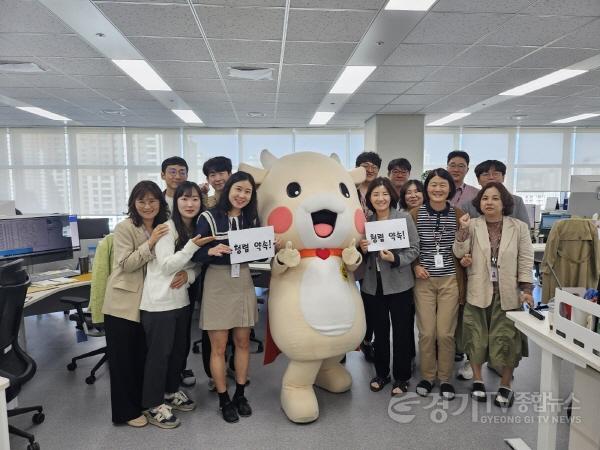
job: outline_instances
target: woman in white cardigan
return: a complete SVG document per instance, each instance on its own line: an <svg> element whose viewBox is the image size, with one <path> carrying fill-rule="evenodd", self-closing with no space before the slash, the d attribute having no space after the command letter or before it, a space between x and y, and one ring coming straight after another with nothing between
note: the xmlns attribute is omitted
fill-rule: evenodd
<svg viewBox="0 0 600 450"><path fill-rule="evenodd" d="M533 250L527 225L522 221L509 217L513 206L512 196L501 183L492 182L484 186L473 201L473 205L482 215L471 220L466 214L460 220L460 228L453 247L456 257L461 259L461 265L467 268L467 303L464 310L463 327L464 350L469 356L474 375L472 396L475 400L485 402L487 397L482 375L482 363L487 362L501 370L501 384L493 402L499 407L508 407L512 405L514 397L511 385L514 370L522 356L527 356L527 343L525 338L515 327L513 322L506 317L506 311L521 310L523 302L533 306L532 285Z"/></svg>

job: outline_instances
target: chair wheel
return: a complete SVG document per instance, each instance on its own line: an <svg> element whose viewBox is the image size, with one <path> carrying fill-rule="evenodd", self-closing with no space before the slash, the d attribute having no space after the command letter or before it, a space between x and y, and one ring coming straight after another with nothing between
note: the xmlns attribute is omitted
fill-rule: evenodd
<svg viewBox="0 0 600 450"><path fill-rule="evenodd" d="M192 350L193 353L195 354L199 354L200 352L199 346L196 344L194 344Z"/></svg>
<svg viewBox="0 0 600 450"><path fill-rule="evenodd" d="M44 422L45 418L45 417L44 413L40 412L33 415L32 420L34 424L38 425Z"/></svg>
<svg viewBox="0 0 600 450"><path fill-rule="evenodd" d="M95 383L96 379L94 375L89 375L85 380L85 382L89 385L91 385Z"/></svg>
<svg viewBox="0 0 600 450"><path fill-rule="evenodd" d="M40 447L39 443L35 442L28 444L27 449L28 450L40 450Z"/></svg>
<svg viewBox="0 0 600 450"><path fill-rule="evenodd" d="M74 362L72 362L67 365L67 369L70 371L74 371L77 367L77 364Z"/></svg>

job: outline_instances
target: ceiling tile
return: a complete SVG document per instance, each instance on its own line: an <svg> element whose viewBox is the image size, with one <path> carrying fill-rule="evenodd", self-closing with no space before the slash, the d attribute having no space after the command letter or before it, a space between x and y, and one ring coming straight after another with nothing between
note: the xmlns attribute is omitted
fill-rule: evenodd
<svg viewBox="0 0 600 450"><path fill-rule="evenodd" d="M229 102L230 100L224 92L193 92L179 91L178 94L182 97L184 101L188 102Z"/></svg>
<svg viewBox="0 0 600 450"><path fill-rule="evenodd" d="M403 94L395 99L391 104L419 105L425 106L437 100L444 95L422 94Z"/></svg>
<svg viewBox="0 0 600 450"><path fill-rule="evenodd" d="M124 74L112 61L106 58L72 58L51 57L47 58L43 58L43 67L45 64L49 68L71 75L99 75L103 76L116 75L116 76Z"/></svg>
<svg viewBox="0 0 600 450"><path fill-rule="evenodd" d="M38 2L18 0L3 0L0 6L0 30L3 32L15 32L34 31L38 33L72 33L72 30L64 25L63 22L51 13L42 5Z"/></svg>
<svg viewBox="0 0 600 450"><path fill-rule="evenodd" d="M244 6L263 7L285 7L286 0L192 0L192 3L206 5L229 6L235 6L240 7Z"/></svg>
<svg viewBox="0 0 600 450"><path fill-rule="evenodd" d="M333 9L379 10L388 0L291 0L291 8L310 8Z"/></svg>
<svg viewBox="0 0 600 450"><path fill-rule="evenodd" d="M417 25L404 40L405 43L429 43L452 44L472 44L485 35L495 30L510 17L509 15L497 14L489 14L477 13L473 14L453 13L442 13L430 12Z"/></svg>
<svg viewBox="0 0 600 450"><path fill-rule="evenodd" d="M395 81L395 82L420 81L425 78L428 74L437 69L437 67L431 66L379 66L368 79L368 81L384 81L388 82Z"/></svg>
<svg viewBox="0 0 600 450"><path fill-rule="evenodd" d="M101 56L98 52L84 42L80 37L73 35L56 35L10 33L0 34L0 54L3 58L10 57L27 56L50 57L96 57Z"/></svg>
<svg viewBox="0 0 600 450"><path fill-rule="evenodd" d="M381 109L383 105L363 104L352 104L348 103L339 111L342 113L375 113Z"/></svg>
<svg viewBox="0 0 600 450"><path fill-rule="evenodd" d="M218 75L214 65L212 62L193 62L171 61L153 61L152 64L155 69L162 77L169 78L187 78L210 79L214 79L218 78Z"/></svg>
<svg viewBox="0 0 600 450"><path fill-rule="evenodd" d="M513 87L528 82L545 75L549 74L553 70L545 69L537 69L515 68L505 68L491 75L485 79L485 83L502 83L509 82Z"/></svg>
<svg viewBox="0 0 600 450"><path fill-rule="evenodd" d="M203 39L162 38L142 37L133 37L129 39L134 46L141 52L144 57L150 60L168 60L191 61L211 61L210 55Z"/></svg>
<svg viewBox="0 0 600 450"><path fill-rule="evenodd" d="M288 93L279 93L278 97L278 101L282 103L319 103L323 100L323 95L319 94L305 94L297 93L299 94L293 93L294 94Z"/></svg>
<svg viewBox="0 0 600 450"><path fill-rule="evenodd" d="M144 4L122 3L97 3L98 7L125 36L185 37L202 37L188 5L168 4Z"/></svg>
<svg viewBox="0 0 600 450"><path fill-rule="evenodd" d="M383 105L389 103L398 96L394 94L392 95L380 94L355 94L349 99L348 103L353 104L372 104L376 105L378 104Z"/></svg>
<svg viewBox="0 0 600 450"><path fill-rule="evenodd" d="M388 105L381 109L377 114L406 114L417 113L420 109L420 107L415 105L395 105L391 104L393 105Z"/></svg>
<svg viewBox="0 0 600 450"><path fill-rule="evenodd" d="M282 81L280 87L279 92L288 93L296 93L319 94L323 95L327 93L330 89L333 83L329 82L306 82L286 81Z"/></svg>
<svg viewBox="0 0 600 450"><path fill-rule="evenodd" d="M282 72L282 80L286 81L293 81L298 82L302 81L307 82L330 81L334 81L342 71L343 67L341 66L328 66L306 65L284 65Z"/></svg>
<svg viewBox="0 0 600 450"><path fill-rule="evenodd" d="M561 0L545 0L542 2L533 2L532 6L523 11L528 14L539 15L555 15L560 16L564 15L587 16L600 16L600 3L596 0L571 0L567 1Z"/></svg>
<svg viewBox="0 0 600 450"><path fill-rule="evenodd" d="M350 11L338 10L334 11L312 10L291 10L289 17L287 39L294 41L351 42L358 42L367 30L375 15L375 11Z"/></svg>
<svg viewBox="0 0 600 450"><path fill-rule="evenodd" d="M471 48L451 61L449 65L453 66L472 67L503 67L510 64L519 58L537 49L537 47L517 47L480 45L471 47Z"/></svg>
<svg viewBox="0 0 600 450"><path fill-rule="evenodd" d="M239 8L227 7L195 6L208 38L233 39L264 40L281 40L283 33L284 9L262 8Z"/></svg>
<svg viewBox="0 0 600 450"><path fill-rule="evenodd" d="M463 87L463 83L434 82L421 82L413 86L413 87L406 91L406 94L449 94L453 92L462 87Z"/></svg>
<svg viewBox="0 0 600 450"><path fill-rule="evenodd" d="M247 93L234 93L230 94L231 100L235 103L242 103L267 102L275 102L275 93L257 93L253 92L251 93L245 92Z"/></svg>
<svg viewBox="0 0 600 450"><path fill-rule="evenodd" d="M267 93L275 93L277 90L277 84L275 80L270 81L268 80L253 81L241 80L228 79L226 82L227 89L230 94L239 94L250 93L254 94Z"/></svg>
<svg viewBox="0 0 600 450"><path fill-rule="evenodd" d="M259 64L262 63L273 63L278 64L280 60L281 46L281 41L257 41L235 40L220 40L210 39L209 43L218 62L231 62Z"/></svg>
<svg viewBox="0 0 600 450"><path fill-rule="evenodd" d="M507 22L497 31L484 39L482 43L501 45L544 45L584 25L591 20L590 18L562 16L540 16L516 15Z"/></svg>
<svg viewBox="0 0 600 450"><path fill-rule="evenodd" d="M454 57L462 51L468 49L468 46L462 45L442 45L444 44L434 45L400 44L392 54L388 58L385 62L386 65L445 65Z"/></svg>
<svg viewBox="0 0 600 450"><path fill-rule="evenodd" d="M335 43L313 42L296 42L287 40L285 48L284 61L287 64L311 64L334 65L344 65L352 53L356 45L353 43Z"/></svg>
<svg viewBox="0 0 600 450"><path fill-rule="evenodd" d="M138 89L137 83L127 76L76 76L73 77L90 88L99 89L116 89L120 90L127 89Z"/></svg>
<svg viewBox="0 0 600 450"><path fill-rule="evenodd" d="M549 68L556 69L563 68L588 58L598 55L598 50L586 49L579 50L564 48L544 48L511 65L514 67L539 68Z"/></svg>
<svg viewBox="0 0 600 450"><path fill-rule="evenodd" d="M588 24L587 24L568 36L567 36L552 44L553 46L575 48L589 48L600 49L600 41L598 37L600 34L600 20L596 20Z"/></svg>
<svg viewBox="0 0 600 450"><path fill-rule="evenodd" d="M98 91L109 98L117 100L155 100L147 91L141 89L135 90L125 90L103 89L99 89Z"/></svg>
<svg viewBox="0 0 600 450"><path fill-rule="evenodd" d="M452 95L442 99L431 104L424 109L424 112L429 113L451 113L461 110L488 98L484 95Z"/></svg>
<svg viewBox="0 0 600 450"><path fill-rule="evenodd" d="M469 0L439 0L432 9L432 11L439 12L451 12L472 13L476 12L499 13L515 13L527 7L533 0L506 0L502 1L492 0L479 0L475 1Z"/></svg>
<svg viewBox="0 0 600 450"><path fill-rule="evenodd" d="M289 103L281 102L281 97L277 106L278 112L285 112L283 111L289 112L296 111L304 113L316 111L319 105L319 101L312 103L306 102L308 103Z"/></svg>
<svg viewBox="0 0 600 450"><path fill-rule="evenodd" d="M217 79L202 79L198 77L193 78L166 78L165 81L173 90L180 91L216 92L224 92L221 80Z"/></svg>
<svg viewBox="0 0 600 450"><path fill-rule="evenodd" d="M393 94L397 95L402 93L414 85L414 82L379 82L369 81L362 84L357 93L362 94Z"/></svg>
<svg viewBox="0 0 600 450"><path fill-rule="evenodd" d="M424 80L429 81L460 82L461 81L466 83L477 80L489 74L496 69L492 68L461 67L443 67L427 76Z"/></svg>

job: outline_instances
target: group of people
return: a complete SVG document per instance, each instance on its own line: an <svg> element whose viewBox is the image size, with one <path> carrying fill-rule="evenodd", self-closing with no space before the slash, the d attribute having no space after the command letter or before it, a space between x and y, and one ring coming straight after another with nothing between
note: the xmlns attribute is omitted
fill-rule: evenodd
<svg viewBox="0 0 600 450"><path fill-rule="evenodd" d="M429 396L438 381L440 394L445 400L452 400L456 393L452 381L455 362L465 359L458 371L458 378L472 380L471 396L475 401L487 401L488 395L482 375L482 365L486 363L501 376L500 385L494 396L494 403L502 408L513 405L514 393L511 388L514 370L523 356L527 356L527 341L506 316L507 311L522 309L523 302L533 307L533 249L530 237L528 216L522 198L510 194L503 184L507 166L496 160L483 161L474 168L481 189L464 183L471 159L465 151L451 151L447 158L447 167L429 171L424 182L410 178L411 163L402 157L389 162L387 178L378 176L382 160L376 152L364 152L357 157L356 164L366 170L366 180L356 188L367 221L406 218L410 246L406 248L367 253L369 242L366 238L359 243L365 262L364 271L358 275L366 315L367 331L360 347L367 360L374 363L375 375L370 382L370 390L380 392L390 381L390 325L393 338L392 396L408 392L415 354L414 321L416 316L421 381L415 387L420 396Z"/></svg>
<svg viewBox="0 0 600 450"><path fill-rule="evenodd" d="M448 155L447 169L439 168L429 172L424 182L410 178L411 163L402 157L388 164L388 177L378 177L382 159L375 152L360 153L355 164L366 168L366 180L356 188L367 221L406 218L410 247L368 253L369 241L364 237L357 245L364 256L362 269L357 272L365 309L367 331L361 346L367 360L375 364L375 376L370 382L371 391L380 391L390 382L390 353L394 353L392 396L407 393L416 354L414 328L416 316L421 379L416 388L417 393L426 397L439 380L441 396L450 401L455 395L452 379L455 354L464 352L468 358L459 372L464 379L473 379L472 397L485 402L487 394L482 375L482 364L486 362L500 372L502 379L494 401L501 406L511 406L514 396L511 385L514 368L527 352L526 341L506 316L506 311L520 309L523 302L531 304L533 252L522 198L509 194L503 184L506 167L501 161L484 161L474 168L481 190L463 183L469 168L469 154L455 150ZM164 192L152 181L139 181L129 196L127 218L118 224L113 233L112 272L108 279L103 308L111 386L112 421L140 427L150 423L162 428L175 428L181 423L175 413L194 410L196 404L181 387L195 384L194 372L185 367L190 348L192 317L195 300L200 302L203 362L211 390L216 390L223 419L230 423L253 414L245 393L248 377L250 331L258 319L257 300L248 264L231 264L228 231L259 227L255 181L250 174L240 171L232 174L231 160L221 156L209 159L202 168L208 184L200 185L188 180L188 165L180 156L166 159L161 166L161 177L167 186ZM232 368L236 386L232 397L227 393L226 370ZM234 351L228 366L225 356L228 342L233 342ZM393 335L393 352L390 340L390 327Z"/></svg>
<svg viewBox="0 0 600 450"><path fill-rule="evenodd" d="M140 427L150 423L162 428L175 428L181 423L173 411L192 411L197 405L180 387L195 384L193 372L185 367L190 348L192 314L195 300L202 299L200 325L204 332L203 355L205 369L218 396L223 417L228 423L253 414L245 393L249 360L249 332L258 319L257 300L247 264L230 264L227 234L229 230L252 228L258 226L256 186L252 176L244 172L232 173L231 161L223 156L207 160L202 168L209 184L203 186L187 180L189 167L183 158L173 157L162 162L161 175L167 187L163 193L155 182L145 180L136 184L129 196L127 218L116 226L113 234L112 271L108 279L103 308L111 386L112 421ZM235 350L234 362L236 388L233 397L229 397L225 375L225 354L230 332ZM213 188L215 194L208 196L208 185Z"/></svg>

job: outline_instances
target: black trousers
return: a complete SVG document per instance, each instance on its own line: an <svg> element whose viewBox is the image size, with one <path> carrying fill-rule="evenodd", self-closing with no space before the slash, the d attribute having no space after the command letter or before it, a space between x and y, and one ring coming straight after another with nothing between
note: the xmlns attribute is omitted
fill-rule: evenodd
<svg viewBox="0 0 600 450"><path fill-rule="evenodd" d="M164 394L177 392L179 388L181 367L186 357L186 351L185 341L187 337L186 328L188 324L188 306L174 310L157 312L141 311L141 322L146 336L147 348L147 353L144 371L144 379L142 395L142 405L146 408L152 408L164 403Z"/></svg>
<svg viewBox="0 0 600 450"><path fill-rule="evenodd" d="M139 417L142 412L142 394L144 367L146 354L146 347L144 331L140 323L139 323L105 314L104 324L107 349L107 355L109 367L112 416L113 423L120 424Z"/></svg>
<svg viewBox="0 0 600 450"><path fill-rule="evenodd" d="M373 321L371 309L369 303L368 294L364 294L362 291L362 285L363 281L362 278L359 283L361 295L365 312L366 329L364 339L365 342L371 342L373 338Z"/></svg>
<svg viewBox="0 0 600 450"><path fill-rule="evenodd" d="M188 319L188 323L186 327L186 333L185 354L186 356L181 368L181 372L182 371L187 368L187 359L190 353L192 341L191 331L192 323L192 318L196 301L201 302L202 289L205 270L203 267L200 275L196 278L194 283L188 288L188 294L190 302L189 308Z"/></svg>
<svg viewBox="0 0 600 450"><path fill-rule="evenodd" d="M174 310L157 312L141 311L141 322L145 333L147 345L147 353L144 371L144 379L142 395L142 405L146 408L156 407L164 402L164 394L177 392L179 388L181 368L186 358L186 340L187 336L186 327L188 323L188 306Z"/></svg>
<svg viewBox="0 0 600 450"><path fill-rule="evenodd" d="M367 299L372 316L375 341L374 342L375 363L376 375L386 377L390 371L390 323L392 328L393 344L393 361L392 376L397 381L408 381L411 376L411 349L414 345L414 336L413 327L414 321L413 296L412 289L399 293L386 295L382 294L381 282L378 275L378 284L376 295L363 294Z"/></svg>

